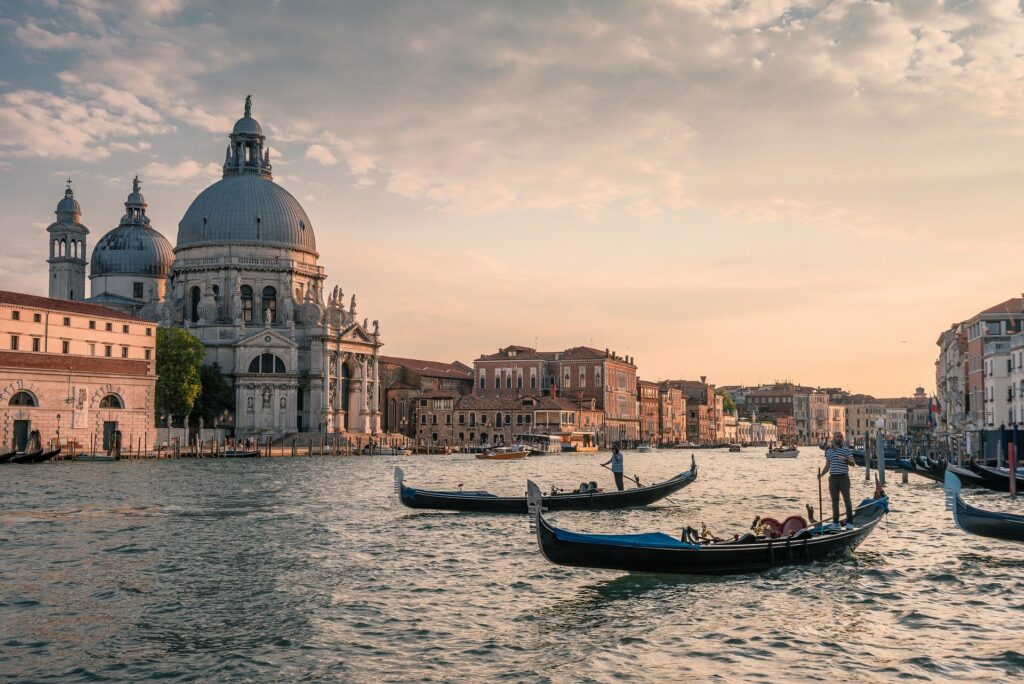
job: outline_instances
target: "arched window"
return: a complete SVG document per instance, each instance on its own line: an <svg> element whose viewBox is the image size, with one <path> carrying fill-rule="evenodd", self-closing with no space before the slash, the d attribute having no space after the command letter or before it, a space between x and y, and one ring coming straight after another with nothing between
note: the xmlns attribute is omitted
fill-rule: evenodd
<svg viewBox="0 0 1024 684"><path fill-rule="evenodd" d="M253 373L269 374L276 373L286 373L286 369L282 360L277 356L271 353L264 353L251 360L249 367L248 372Z"/></svg>
<svg viewBox="0 0 1024 684"><path fill-rule="evenodd" d="M114 409L120 409L124 408L120 397L114 394L106 394L101 400L99 404L99 408Z"/></svg>
<svg viewBox="0 0 1024 684"><path fill-rule="evenodd" d="M34 396L30 393L26 391L19 391L12 396L9 402L9 406L16 406L35 407L38 405Z"/></svg>
<svg viewBox="0 0 1024 684"><path fill-rule="evenodd" d="M191 290L191 311L190 320L193 322L198 322L199 318L199 314L198 310L201 298L201 292L199 286L194 286Z"/></svg>
<svg viewBox="0 0 1024 684"><path fill-rule="evenodd" d="M475 412L471 412L469 415L469 426L471 427L475 427L476 425L476 416Z"/></svg>
<svg viewBox="0 0 1024 684"><path fill-rule="evenodd" d="M240 294L242 306L242 319L244 323L253 323L253 291L251 287L247 285L243 285L240 289Z"/></svg>
<svg viewBox="0 0 1024 684"><path fill-rule="evenodd" d="M264 317L264 321L273 324L277 322L276 315L276 289L270 286L266 286L262 292L262 309Z"/></svg>

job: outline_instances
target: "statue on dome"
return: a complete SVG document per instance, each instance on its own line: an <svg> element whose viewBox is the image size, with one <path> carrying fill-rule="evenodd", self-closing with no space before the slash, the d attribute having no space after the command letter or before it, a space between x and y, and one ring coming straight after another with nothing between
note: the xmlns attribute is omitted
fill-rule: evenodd
<svg viewBox="0 0 1024 684"><path fill-rule="evenodd" d="M251 110L252 98L251 94L246 96L244 108L244 113L245 117L251 117Z"/></svg>

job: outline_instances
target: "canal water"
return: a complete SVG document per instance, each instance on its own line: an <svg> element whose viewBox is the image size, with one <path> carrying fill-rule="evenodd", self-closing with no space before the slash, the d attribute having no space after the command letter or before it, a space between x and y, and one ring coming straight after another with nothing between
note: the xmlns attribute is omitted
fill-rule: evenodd
<svg viewBox="0 0 1024 684"><path fill-rule="evenodd" d="M489 488L495 494L521 494L529 477L546 489L595 479L608 487L611 474L598 466L608 454L567 454L516 461L479 461L468 455L129 462L0 466L0 681L116 681L160 678L172 681L726 681L1020 680L1024 673L1024 548L964 535L954 528L939 485L890 473L891 515L852 556L839 561L728 578L692 578L564 568L551 565L539 554L526 517L413 511L396 503L392 471L399 464L413 486ZM699 480L667 501L646 509L551 515L560 526L589 532L667 531L704 523L719 536L746 529L755 514L783 517L818 501L819 449L806 447L796 460L767 460L761 448L738 454L697 449ZM687 469L691 451L626 452L626 470L648 484ZM975 501L1008 506L1005 495L973 495ZM871 493L871 486L854 477L855 500Z"/></svg>

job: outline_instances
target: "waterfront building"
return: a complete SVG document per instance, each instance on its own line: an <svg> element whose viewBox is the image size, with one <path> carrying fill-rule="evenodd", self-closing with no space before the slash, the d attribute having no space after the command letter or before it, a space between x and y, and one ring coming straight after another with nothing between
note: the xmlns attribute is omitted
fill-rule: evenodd
<svg viewBox="0 0 1024 684"><path fill-rule="evenodd" d="M964 410L968 417L966 428L971 429L981 429L989 425L988 419L986 382L984 358L986 344L999 342L1008 343L1011 336L1024 331L1024 297L1015 297L989 308L964 321L962 325L966 335L966 349L963 360L966 391L964 399ZM999 425L993 410L993 425Z"/></svg>
<svg viewBox="0 0 1024 684"><path fill-rule="evenodd" d="M965 373L965 362L967 346L966 334L963 323L955 323L940 335L936 343L939 347L939 355L936 364L936 400L940 409L936 432L939 437L959 441L969 424L969 410L966 402L968 397Z"/></svg>
<svg viewBox="0 0 1024 684"><path fill-rule="evenodd" d="M847 435L846 424L846 407L841 404L834 404L830 403L828 406L828 434L833 435L840 432L844 437Z"/></svg>
<svg viewBox="0 0 1024 684"><path fill-rule="evenodd" d="M616 352L581 346L555 352L540 352L530 347L511 345L491 354L481 356L474 361L474 395L489 397L549 396L554 389L558 395L581 406L590 400L603 415L598 434L601 445L607 445L616 441L635 441L640 439L640 423L637 396L636 366L631 357L620 356Z"/></svg>
<svg viewBox="0 0 1024 684"><path fill-rule="evenodd" d="M711 444L717 442L717 431L714 413L716 405L715 394L715 385L706 383L706 376L701 376L700 381L680 380L671 380L666 382L667 386L680 390L686 400L686 440L696 444Z"/></svg>
<svg viewBox="0 0 1024 684"><path fill-rule="evenodd" d="M661 423L659 419L660 411L660 389L658 383L638 379L636 383L637 389L637 400L639 405L640 439L652 444L661 444L662 438Z"/></svg>
<svg viewBox="0 0 1024 684"><path fill-rule="evenodd" d="M753 424L751 421L744 419L737 419L736 424L736 436L734 441L741 444L748 445L754 443L753 432Z"/></svg>
<svg viewBox="0 0 1024 684"><path fill-rule="evenodd" d="M661 445L675 445L687 440L687 429L686 425L687 409L686 399L681 390L670 386L668 382L659 382L659 422L661 437Z"/></svg>
<svg viewBox="0 0 1024 684"><path fill-rule="evenodd" d="M719 436L720 441L727 444L742 443L738 435L738 417L733 413L723 413L719 422L720 427ZM723 399L719 395L718 400Z"/></svg>
<svg viewBox="0 0 1024 684"><path fill-rule="evenodd" d="M777 444L781 442L788 443L793 442L793 434L781 434L777 425L766 421L753 421L750 425L750 443L760 445L768 445ZM778 419L784 423L783 416ZM792 421L791 417L787 420Z"/></svg>
<svg viewBox="0 0 1024 684"><path fill-rule="evenodd" d="M853 441L859 444L863 442L866 432L872 439L877 431L876 425L878 418L886 418L886 407L884 403L867 395L855 395L849 399L850 403L845 403L845 434Z"/></svg>
<svg viewBox="0 0 1024 684"><path fill-rule="evenodd" d="M180 221L174 247L151 226L138 177L134 180L120 224L98 241L91 260L91 302L101 303L158 324L186 328L206 347L205 363L219 363L235 393L234 429L238 436L253 434L280 436L305 431L376 433L381 430L380 333L378 322L360 318L354 294L347 303L340 287L327 291L325 270L319 264L313 225L297 200L273 180L269 148L260 124L252 115L248 97L244 113L231 130L220 179L197 196ZM81 208L68 187L57 209L57 221L49 228L51 293L70 300L84 299L85 226L81 224Z"/></svg>
<svg viewBox="0 0 1024 684"><path fill-rule="evenodd" d="M0 290L0 419L2 423L2 444L23 450L30 431L38 430L44 443L57 440L69 450L108 450L117 431L122 434L122 447L153 446L155 435L153 419L155 395L155 324L113 309L77 300L56 299Z"/></svg>
<svg viewBox="0 0 1024 684"><path fill-rule="evenodd" d="M413 438L417 436L418 428L416 417L421 395L430 392L445 391L456 397L470 393L473 388L473 368L457 361L449 363L404 358L380 355L380 378L384 393L382 408L382 424L385 431Z"/></svg>
<svg viewBox="0 0 1024 684"><path fill-rule="evenodd" d="M1012 405L1014 388L1011 382L1011 364L1010 341L1013 337L1005 339L994 339L984 343L982 360L984 371L984 427L990 428L1013 423Z"/></svg>

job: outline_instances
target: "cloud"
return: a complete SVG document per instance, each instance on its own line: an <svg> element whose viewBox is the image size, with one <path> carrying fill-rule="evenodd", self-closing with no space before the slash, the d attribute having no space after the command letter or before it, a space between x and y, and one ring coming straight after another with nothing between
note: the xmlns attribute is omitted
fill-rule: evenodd
<svg viewBox="0 0 1024 684"><path fill-rule="evenodd" d="M187 181L200 180L206 182L217 179L222 175L222 166L212 162L205 165L193 160L186 160L174 165L167 165L157 162L153 162L145 166L140 172L140 179L156 184L169 185L180 185Z"/></svg>
<svg viewBox="0 0 1024 684"><path fill-rule="evenodd" d="M338 160L328 148L320 144L313 144L308 147L305 154L305 158L316 160L321 164L327 166L332 166L337 164Z"/></svg>

